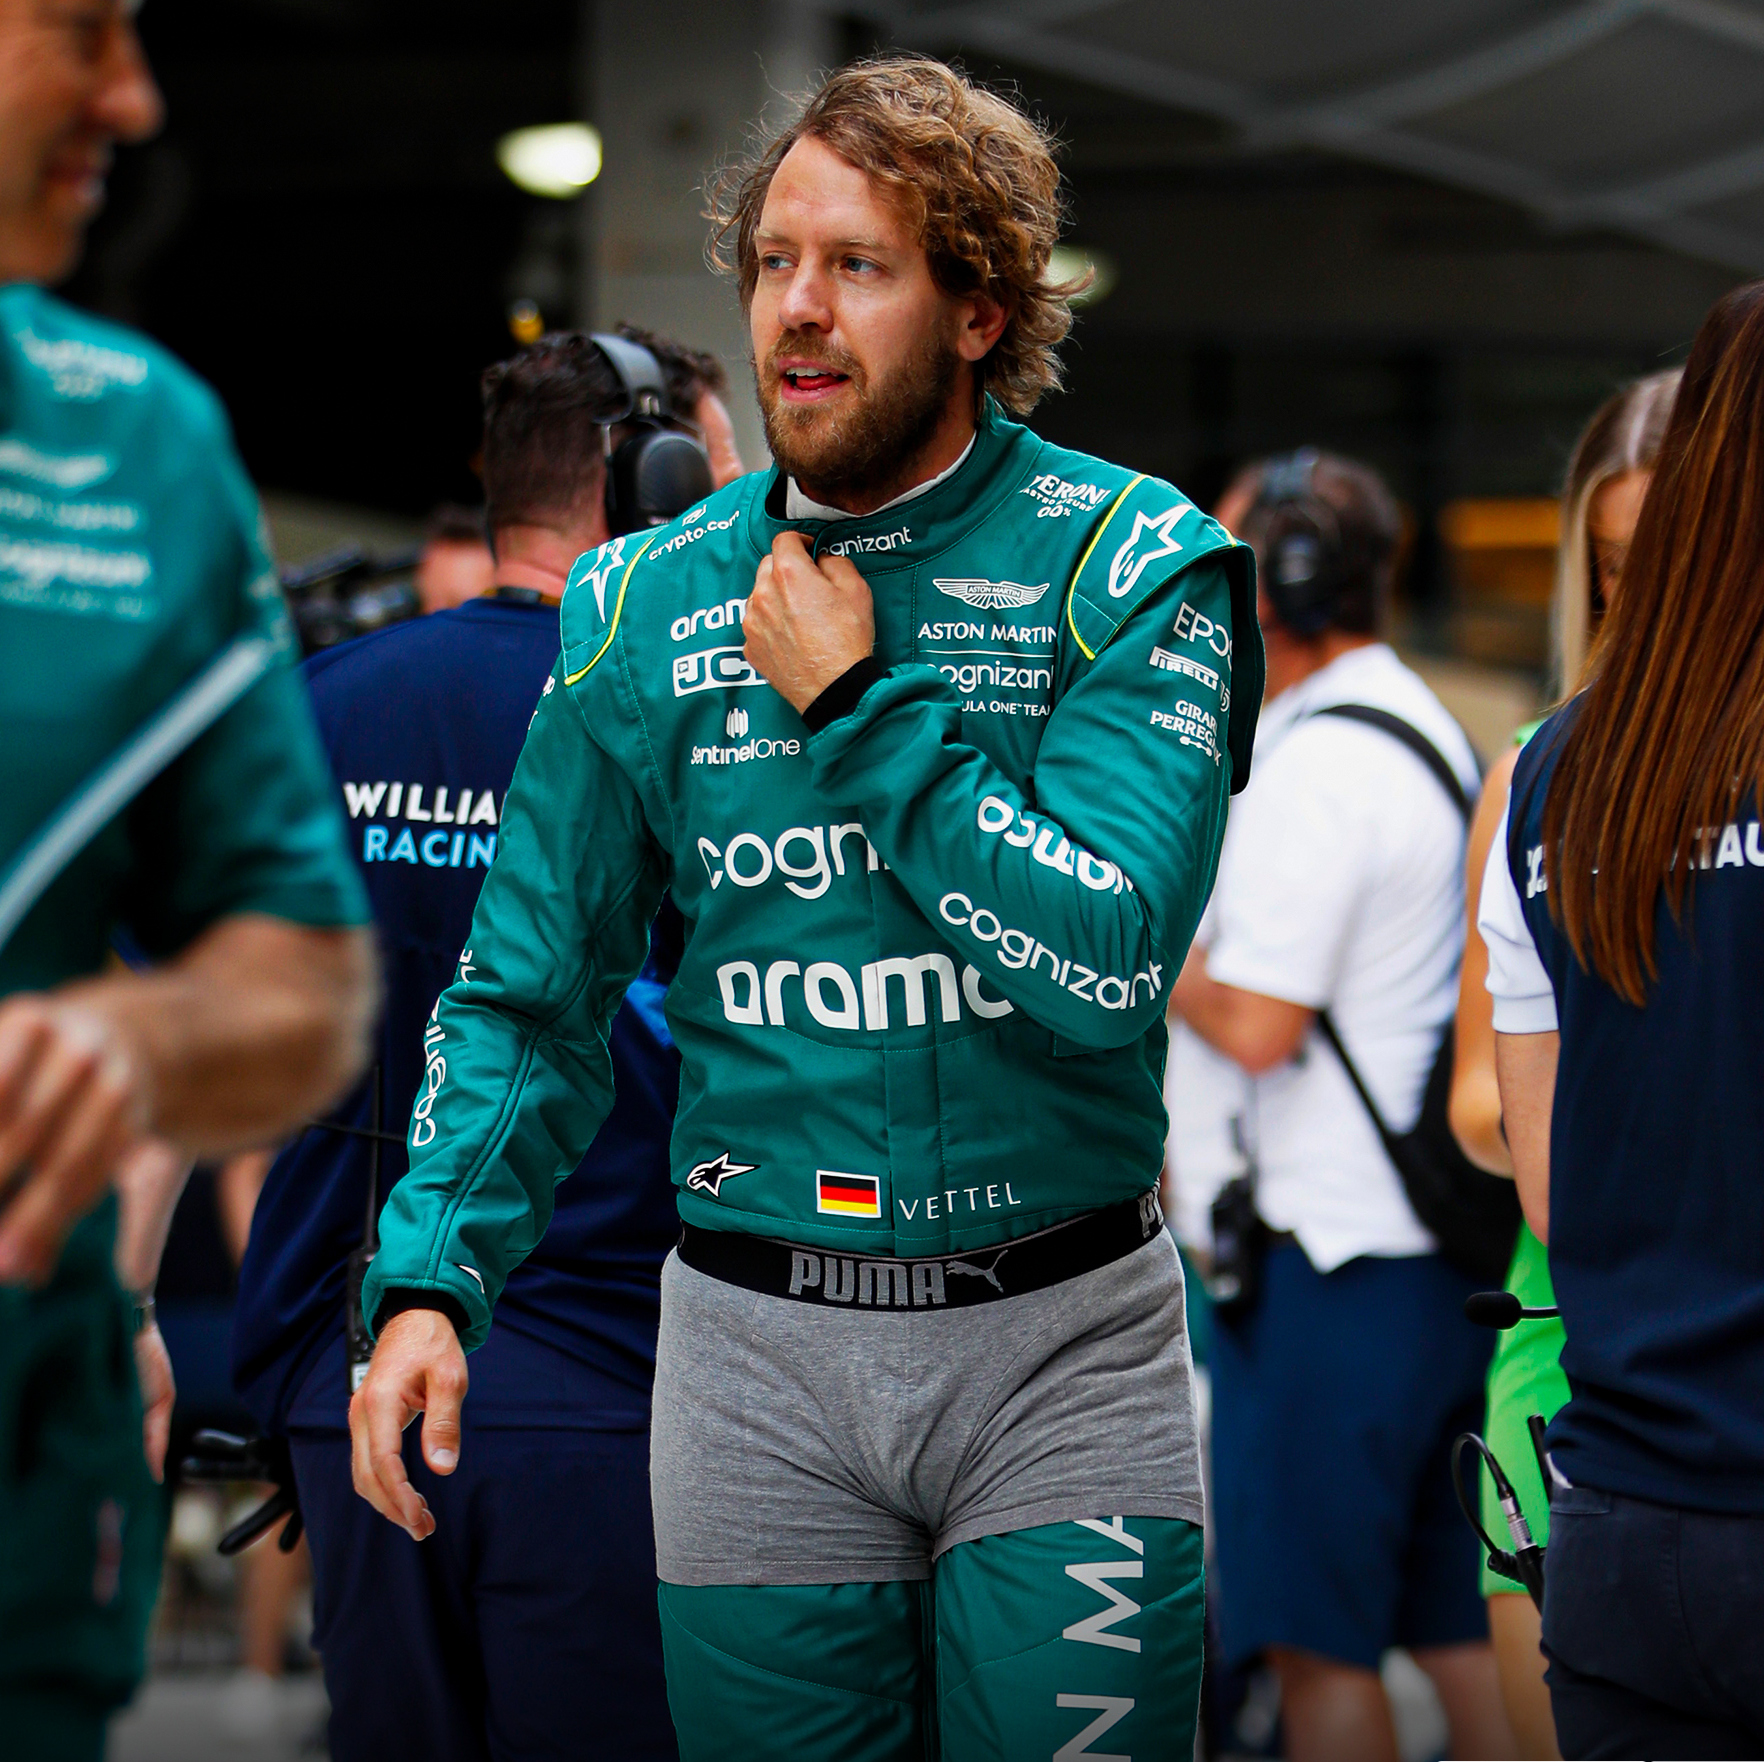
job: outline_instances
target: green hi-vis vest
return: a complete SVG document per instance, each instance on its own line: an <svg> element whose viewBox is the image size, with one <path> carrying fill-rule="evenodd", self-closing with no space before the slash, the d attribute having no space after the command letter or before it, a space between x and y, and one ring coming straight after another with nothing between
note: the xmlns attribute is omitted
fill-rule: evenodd
<svg viewBox="0 0 1764 1762"><path fill-rule="evenodd" d="M411 1171L390 1196L367 1293L370 1316L388 1288L440 1289L465 1306L468 1347L482 1341L502 1281L547 1227L554 1184L576 1166L613 1101L607 1023L646 952L647 927L665 890L685 915L688 942L666 1009L684 1064L672 1155L682 1217L694 1224L876 1255L931 1255L992 1245L1148 1189L1162 1166L1166 1000L1213 882L1230 792L1245 780L1264 678L1250 554L1164 482L1050 446L988 406L966 462L929 493L860 519L787 521L778 473L747 476L657 531L619 538L577 562L562 605L563 652L529 730L466 953L430 1024L428 1076L410 1122ZM757 566L778 534L791 529L862 571L875 597L876 657L889 669L850 712L815 734L744 660L742 620Z"/></svg>

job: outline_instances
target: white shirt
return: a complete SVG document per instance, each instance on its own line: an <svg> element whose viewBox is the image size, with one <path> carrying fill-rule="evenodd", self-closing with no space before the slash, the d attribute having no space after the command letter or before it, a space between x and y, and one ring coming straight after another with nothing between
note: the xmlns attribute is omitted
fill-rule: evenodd
<svg viewBox="0 0 1764 1762"><path fill-rule="evenodd" d="M785 518L794 519L844 520L860 517L830 505L816 502L800 489L793 477L786 482ZM969 442L958 457L949 467L862 517L879 514L917 499L929 493L954 474L966 461L973 448L975 437L971 437Z"/></svg>
<svg viewBox="0 0 1764 1762"><path fill-rule="evenodd" d="M1464 821L1432 772L1392 736L1362 723L1313 715L1328 704L1359 703L1385 709L1415 726L1444 756L1472 796L1479 785L1475 757L1462 731L1426 685L1384 644L1353 649L1264 706L1250 784L1233 806L1221 859L1206 969L1217 982L1317 1009L1327 1008L1388 1125L1401 1132L1413 1126L1444 1022L1453 1014L1463 937ZM1294 1060L1250 1083L1243 1135L1258 1165L1258 1209L1272 1228L1292 1231L1317 1269L1328 1271L1359 1255L1414 1256L1434 1249L1336 1055L1313 1026ZM1177 1120L1177 1159L1182 1170L1183 1121Z"/></svg>
<svg viewBox="0 0 1764 1762"><path fill-rule="evenodd" d="M1508 858L1510 799L1508 809L1504 809L1487 862L1479 899L1478 928L1489 951L1487 986L1493 1000L1494 1027L1499 1033L1522 1034L1558 1031L1555 993L1523 914Z"/></svg>

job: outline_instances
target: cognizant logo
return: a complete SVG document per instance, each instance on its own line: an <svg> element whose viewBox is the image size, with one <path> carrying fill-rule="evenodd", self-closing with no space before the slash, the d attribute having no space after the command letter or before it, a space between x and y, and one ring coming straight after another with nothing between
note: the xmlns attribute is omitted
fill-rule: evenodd
<svg viewBox="0 0 1764 1762"><path fill-rule="evenodd" d="M904 527L886 533L856 536L839 540L823 547L828 554L843 556L891 551L911 544L913 535L910 528Z"/></svg>
<svg viewBox="0 0 1764 1762"><path fill-rule="evenodd" d="M1143 983L1152 999L1161 994L1163 966L1156 961L1128 977L1103 974L1070 957L1065 957L1027 931L1007 927L995 912L977 905L966 893L950 892L939 901L939 914L949 925L969 931L979 942L993 945L992 951L999 964L1009 970L1039 974L1074 996L1110 1010L1127 1010L1137 999L1138 989Z"/></svg>
<svg viewBox="0 0 1764 1762"><path fill-rule="evenodd" d="M827 892L834 876L847 874L847 841L855 837L862 847L862 854L852 853L853 865L873 872L883 866L861 823L851 822L838 825L788 828L771 841L754 832L738 832L722 849L708 837L700 836L696 844L714 892L726 881L741 889L759 888L779 876L790 891L805 899L817 899ZM800 742L749 742L797 749Z"/></svg>

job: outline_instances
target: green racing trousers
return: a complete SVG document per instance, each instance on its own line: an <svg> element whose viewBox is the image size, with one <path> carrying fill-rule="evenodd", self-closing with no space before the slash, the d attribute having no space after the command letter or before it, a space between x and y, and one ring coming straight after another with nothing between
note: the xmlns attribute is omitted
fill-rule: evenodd
<svg viewBox="0 0 1764 1762"><path fill-rule="evenodd" d="M1184 1520L1114 1518L1046 1525L959 1544L936 1560L931 1580L860 1584L745 1586L660 1584L659 1598L670 1707L685 1762L1019 1762L1092 1758L1157 1762L1193 1755L1203 1651L1204 1579L1202 1531Z"/></svg>

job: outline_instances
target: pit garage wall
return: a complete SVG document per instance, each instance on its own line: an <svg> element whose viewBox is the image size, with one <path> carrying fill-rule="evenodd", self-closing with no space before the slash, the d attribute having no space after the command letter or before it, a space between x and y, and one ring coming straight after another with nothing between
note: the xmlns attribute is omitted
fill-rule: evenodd
<svg viewBox="0 0 1764 1762"><path fill-rule="evenodd" d="M588 115L603 136L604 167L584 206L589 239L582 318L599 326L626 319L713 352L724 362L731 385L730 405L744 457L753 466L767 457L752 391L746 332L733 286L705 268L704 179L719 160L740 151L758 117L775 126L789 111L789 99L840 58L841 46L834 24L809 7L777 0L729 0L725 5L688 0L593 5L586 31Z"/></svg>

